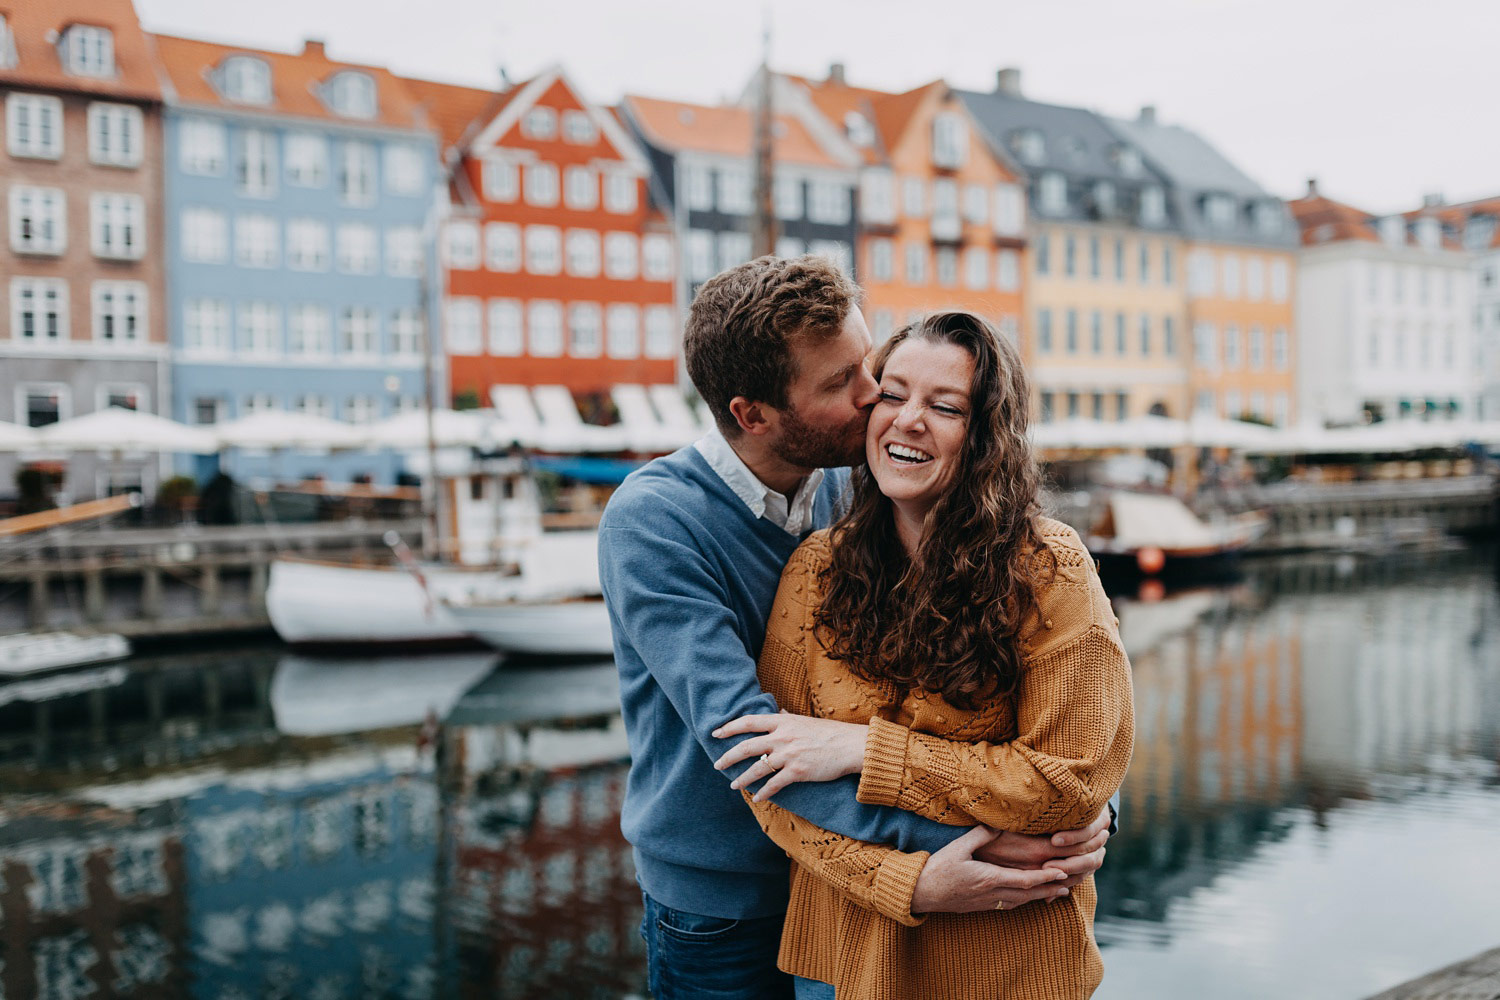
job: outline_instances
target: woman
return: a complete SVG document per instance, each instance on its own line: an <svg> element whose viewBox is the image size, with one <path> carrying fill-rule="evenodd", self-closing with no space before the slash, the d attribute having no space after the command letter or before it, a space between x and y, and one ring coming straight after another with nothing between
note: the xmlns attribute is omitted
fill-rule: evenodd
<svg viewBox="0 0 1500 1000"><path fill-rule="evenodd" d="M1041 516L1037 502L1038 476L1027 439L1028 384L1017 351L979 316L951 311L931 316L896 333L877 353L872 370L882 386L867 431L867 467L856 471L852 510L832 529L812 535L784 569L759 667L761 683L791 715L737 719L714 735L763 732L726 753L719 766L760 757L735 783L744 790L769 777L750 801L767 832L794 860L791 897L778 964L798 977L799 997L828 997L831 983L839 1000L1084 998L1097 987L1103 971L1091 929L1096 895L1090 877L1059 898L1007 910L1007 892L977 890L972 913L926 913L926 856L831 836L766 800L785 783L860 774L859 800L904 808L946 823L1037 835L1086 825L1120 785L1131 751L1133 721L1128 661L1091 559L1072 529ZM970 849L994 834L976 829Z"/></svg>

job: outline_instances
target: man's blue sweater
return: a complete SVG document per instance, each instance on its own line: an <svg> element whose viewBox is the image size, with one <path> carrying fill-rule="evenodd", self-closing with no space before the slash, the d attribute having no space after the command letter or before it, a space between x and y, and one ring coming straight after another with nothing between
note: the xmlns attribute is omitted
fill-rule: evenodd
<svg viewBox="0 0 1500 1000"><path fill-rule="evenodd" d="M667 906L705 915L736 919L781 914L788 899L788 861L783 851L763 834L747 804L729 784L749 763L718 772L711 764L740 739L717 740L709 733L739 715L777 712L777 705L758 685L756 665L782 569L801 540L751 511L693 446L652 462L628 477L610 500L599 528L600 575L611 623L632 761L622 813L622 831L634 847L638 877L646 893ZM777 793L775 803L832 832L909 851L937 851L966 831L896 809L857 803L857 775L831 782L794 784ZM812 529L828 526L848 476L839 471L828 473L815 501Z"/></svg>

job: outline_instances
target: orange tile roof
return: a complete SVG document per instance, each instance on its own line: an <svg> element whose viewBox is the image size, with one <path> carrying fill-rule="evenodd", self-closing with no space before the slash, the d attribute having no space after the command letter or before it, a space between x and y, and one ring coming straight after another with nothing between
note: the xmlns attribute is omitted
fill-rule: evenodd
<svg viewBox="0 0 1500 1000"><path fill-rule="evenodd" d="M1319 195L1286 202L1301 230L1301 241L1305 246L1345 240L1380 241L1374 226L1374 215Z"/></svg>
<svg viewBox="0 0 1500 1000"><path fill-rule="evenodd" d="M627 95L622 103L652 143L672 151L693 151L734 156L751 156L753 141L753 113L742 106L708 106L637 96ZM777 161L827 167L841 167L841 163L824 150L803 125L791 115L775 115L773 155Z"/></svg>
<svg viewBox="0 0 1500 1000"><path fill-rule="evenodd" d="M890 145L890 137L880 134L873 102L891 96L883 92L837 84L833 80L816 81L797 75L783 74L783 78L806 89L814 105L830 123L842 133L846 131L845 122L850 112L862 115L877 131L877 142L874 146L857 147L867 165L882 163Z"/></svg>
<svg viewBox="0 0 1500 1000"><path fill-rule="evenodd" d="M886 140L888 147L894 146L904 135L916 111L934 88L947 87L942 81L938 80L901 94L886 95L874 102L877 126Z"/></svg>
<svg viewBox="0 0 1500 1000"><path fill-rule="evenodd" d="M273 52L163 35L152 35L159 61L174 96L183 103L278 113L300 117L355 123L363 122L402 128L430 128L406 83L384 68L329 60L321 43L308 42L301 53ZM263 59L270 67L273 95L269 106L248 105L224 99L211 83L210 72L226 58L240 53ZM318 96L317 86L329 80L336 72L346 69L362 71L374 79L377 95L377 113L374 119L351 119L331 111Z"/></svg>
<svg viewBox="0 0 1500 1000"><path fill-rule="evenodd" d="M419 104L425 109L429 119L439 132L444 147L456 146L477 121L479 129L495 117L525 84L516 84L502 92L464 86L407 78L401 78Z"/></svg>
<svg viewBox="0 0 1500 1000"><path fill-rule="evenodd" d="M1461 236L1472 215L1487 215L1500 219L1500 197L1490 197L1463 203L1442 205L1419 209L1406 213L1408 218L1427 216L1437 217L1454 233L1461 234L1459 239L1444 238L1449 245L1457 247L1464 245ZM1487 249L1500 248L1500 225L1497 225Z"/></svg>
<svg viewBox="0 0 1500 1000"><path fill-rule="evenodd" d="M0 86L33 87L160 101L162 93L146 39L131 0L0 0L0 8L15 44L16 66L0 71ZM117 74L113 79L78 76L64 71L58 46L47 38L53 31L59 36L73 23L111 29Z"/></svg>

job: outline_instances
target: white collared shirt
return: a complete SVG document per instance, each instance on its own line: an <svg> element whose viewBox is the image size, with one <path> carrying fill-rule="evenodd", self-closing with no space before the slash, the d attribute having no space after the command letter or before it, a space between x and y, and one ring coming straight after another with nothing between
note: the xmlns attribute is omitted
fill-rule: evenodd
<svg viewBox="0 0 1500 1000"><path fill-rule="evenodd" d="M763 517L794 536L800 536L811 527L814 501L825 474L821 469L813 470L802 483L795 495L790 499L768 487L755 476L717 428L696 442L694 446L725 483L750 509L757 518Z"/></svg>

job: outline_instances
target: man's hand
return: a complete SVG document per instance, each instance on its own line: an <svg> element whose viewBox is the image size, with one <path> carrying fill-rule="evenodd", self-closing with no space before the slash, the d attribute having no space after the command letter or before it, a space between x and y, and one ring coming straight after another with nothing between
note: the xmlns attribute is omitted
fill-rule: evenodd
<svg viewBox="0 0 1500 1000"><path fill-rule="evenodd" d="M765 778L769 778L753 797L755 801L764 801L789 784L800 781L829 781L861 771L869 726L781 712L775 715L748 715L731 721L713 732L713 736L720 739L747 733L765 733L741 742L724 754L715 764L716 769L723 770L738 762L766 755L768 760L759 760L732 782L734 789L746 788Z"/></svg>
<svg viewBox="0 0 1500 1000"><path fill-rule="evenodd" d="M1002 900L1007 910L1038 900L1059 898L1068 895L1065 870L1045 866L1028 870L993 865L976 859L975 853L996 836L996 832L983 826L978 826L929 857L918 878L913 895L912 912L975 912L995 909Z"/></svg>
<svg viewBox="0 0 1500 1000"><path fill-rule="evenodd" d="M1110 812L1107 805L1092 823L1081 829L1054 834L1034 836L1002 832L973 853L976 858L994 865L1027 870L1050 868L1066 872L1069 877L1063 885L1072 886L1102 867L1110 822Z"/></svg>

